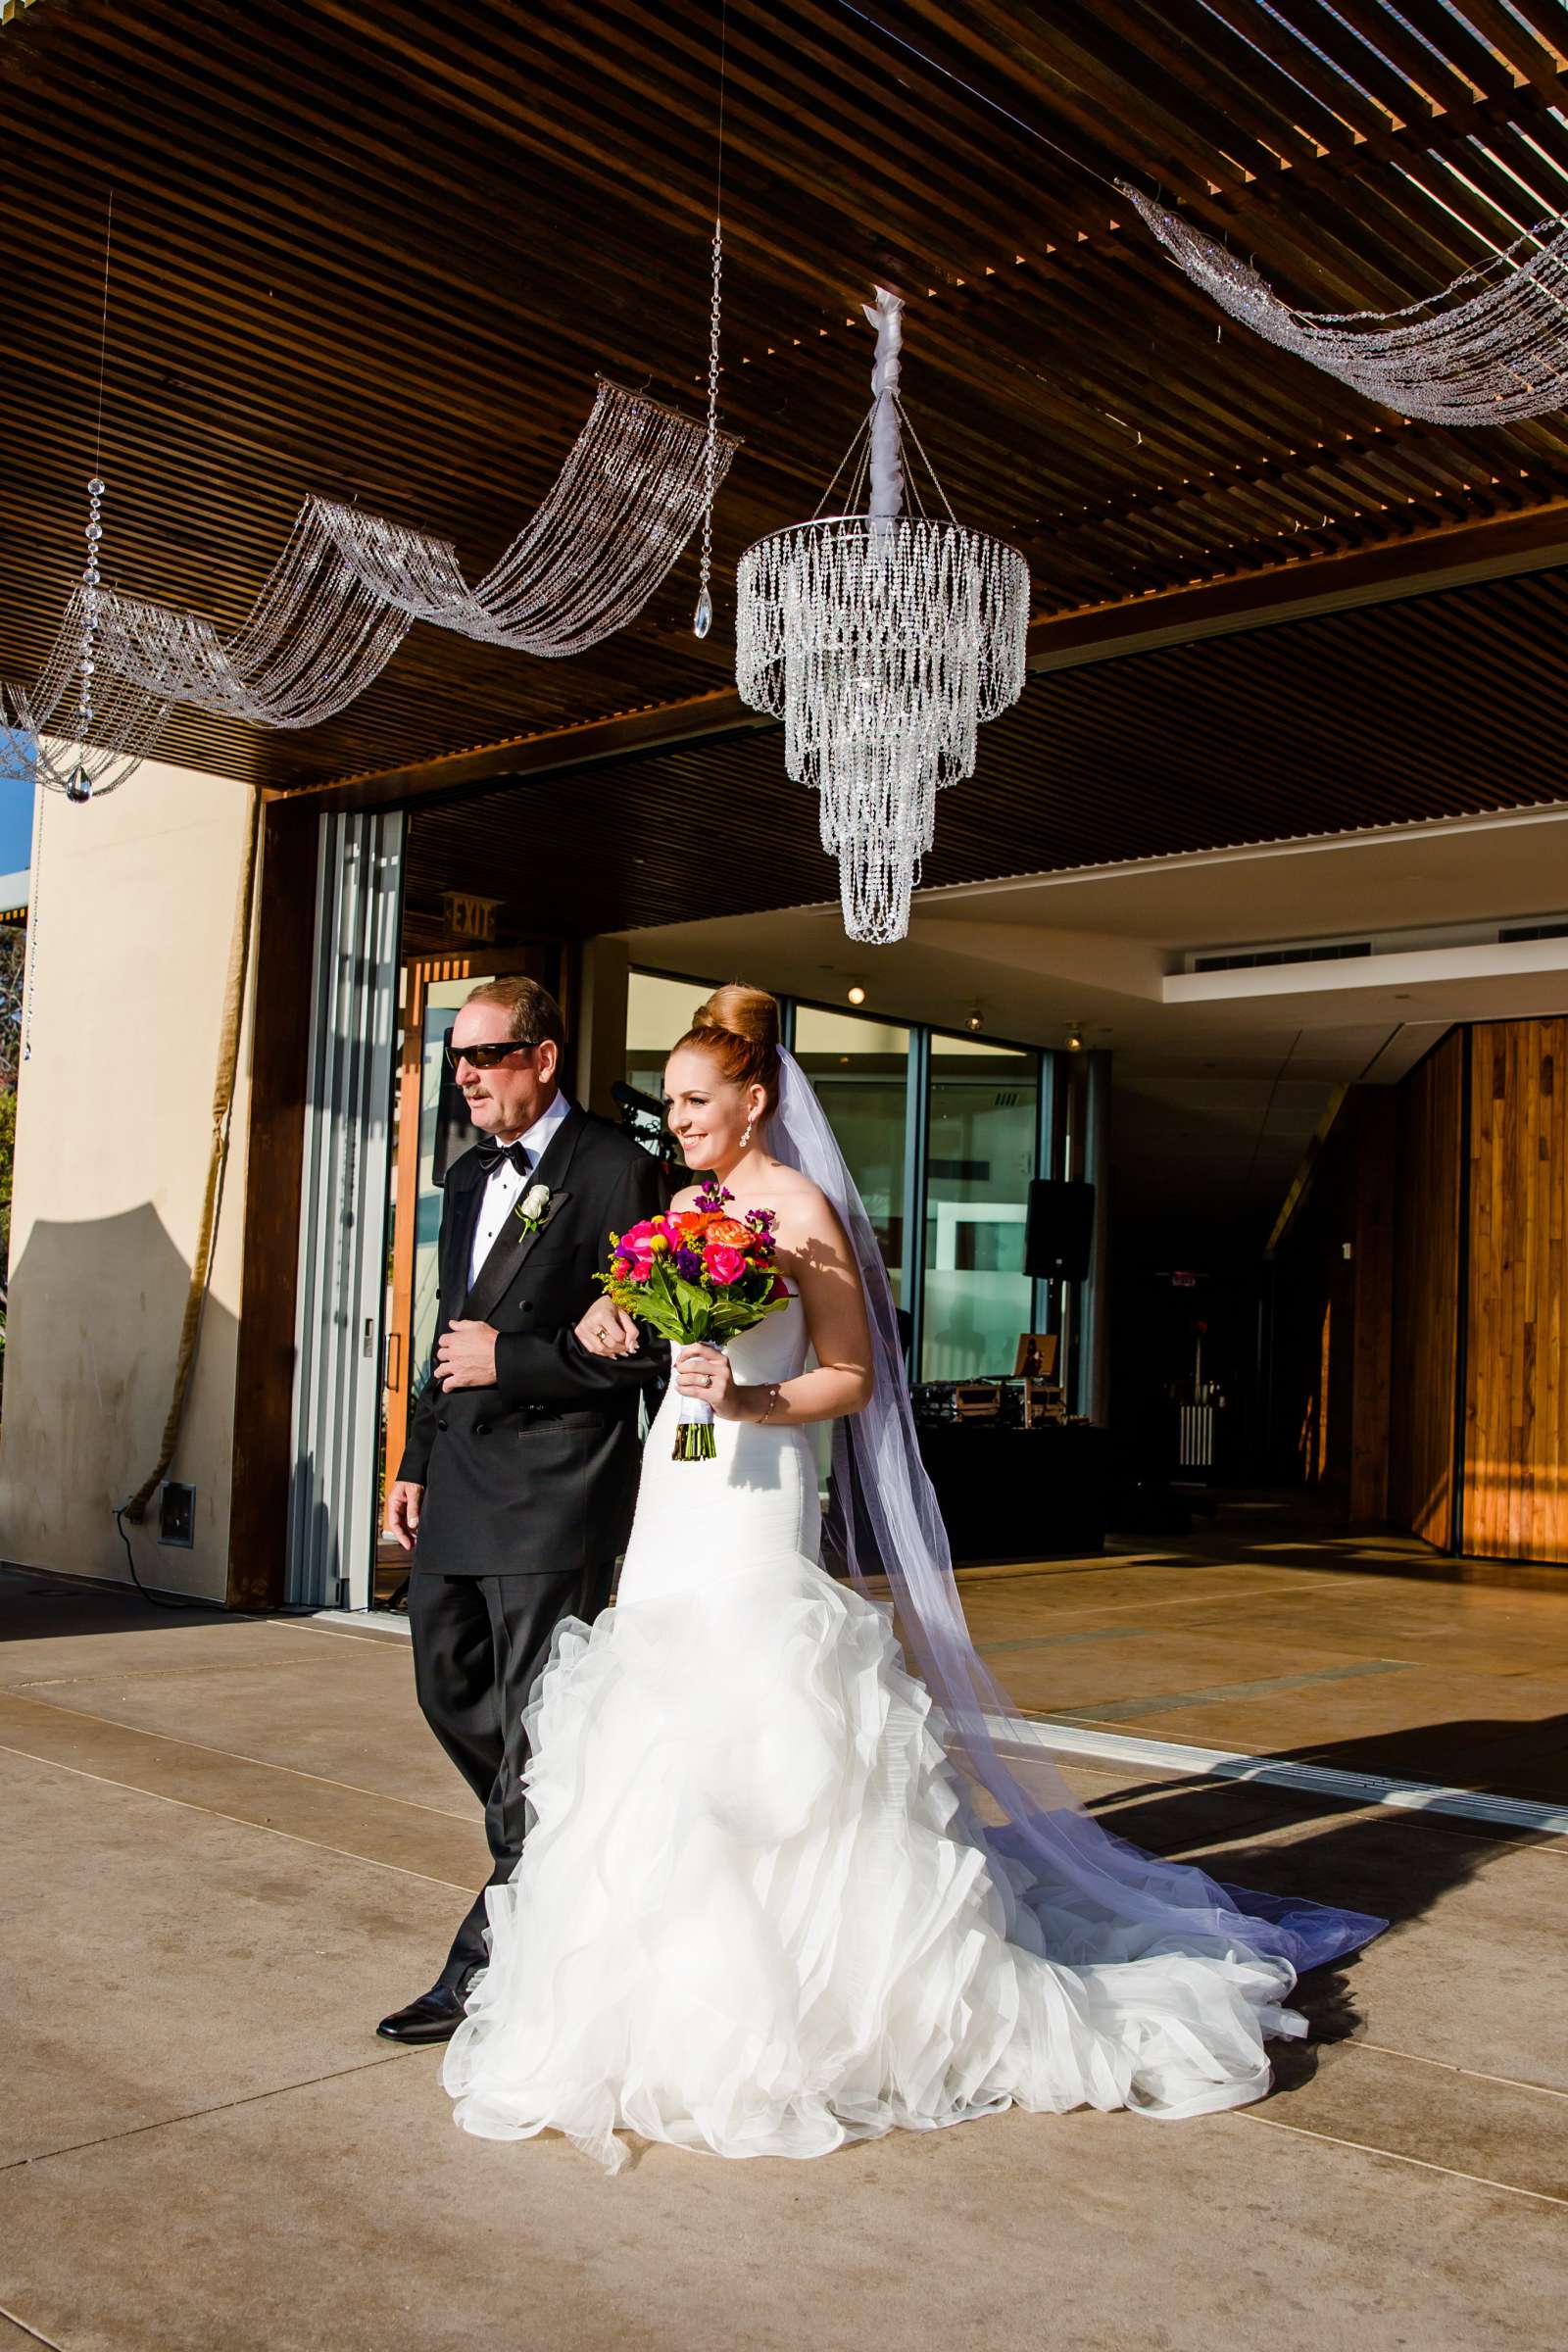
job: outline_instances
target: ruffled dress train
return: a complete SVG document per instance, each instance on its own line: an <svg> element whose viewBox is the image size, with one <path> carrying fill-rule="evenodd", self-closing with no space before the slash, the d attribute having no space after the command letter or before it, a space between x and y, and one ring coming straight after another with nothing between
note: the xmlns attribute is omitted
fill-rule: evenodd
<svg viewBox="0 0 1568 2352"><path fill-rule="evenodd" d="M591 1628L567 1622L528 1707L530 1831L514 1880L490 1894L491 1958L445 2058L444 2079L466 2131L501 2140L560 2130L612 2171L625 2159L618 2131L730 2157L809 2157L897 2129L934 2130L1010 2107L1057 2112L1085 2105L1173 2119L1248 2103L1269 2088L1268 2037L1305 2031L1287 2002L1294 1966L1211 1935L1095 1938L1079 1912L985 1838L948 1760L925 1688L906 1670L888 1612L818 1567L815 1455L802 1432L720 1422L715 1462L672 1462L672 1396L654 1425L618 1602ZM742 1380L788 1378L805 1357L798 1304L732 1345Z"/></svg>

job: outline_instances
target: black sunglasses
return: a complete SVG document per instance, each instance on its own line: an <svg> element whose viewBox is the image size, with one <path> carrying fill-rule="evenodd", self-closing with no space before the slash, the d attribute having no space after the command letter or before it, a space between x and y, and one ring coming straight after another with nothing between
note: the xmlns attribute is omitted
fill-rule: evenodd
<svg viewBox="0 0 1568 2352"><path fill-rule="evenodd" d="M454 1073L465 1059L476 1070L484 1071L498 1066L515 1053L535 1050L537 1042L513 1039L476 1044L457 1048L448 1040L445 1049L446 1057Z"/></svg>

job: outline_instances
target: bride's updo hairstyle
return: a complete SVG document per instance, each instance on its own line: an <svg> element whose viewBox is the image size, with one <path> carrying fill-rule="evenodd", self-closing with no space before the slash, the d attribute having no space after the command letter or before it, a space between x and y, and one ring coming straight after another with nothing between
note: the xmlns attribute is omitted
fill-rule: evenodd
<svg viewBox="0 0 1568 2352"><path fill-rule="evenodd" d="M765 1116L776 1110L779 1089L779 1006L769 993L738 983L721 987L694 1011L692 1026L671 1051L696 1050L716 1060L725 1078L742 1088L760 1083L766 1094Z"/></svg>

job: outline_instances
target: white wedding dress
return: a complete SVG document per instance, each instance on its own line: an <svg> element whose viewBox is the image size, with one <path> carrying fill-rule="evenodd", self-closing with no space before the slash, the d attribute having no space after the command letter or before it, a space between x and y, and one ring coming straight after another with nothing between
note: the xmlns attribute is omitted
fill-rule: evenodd
<svg viewBox="0 0 1568 2352"><path fill-rule="evenodd" d="M899 2128L932 2130L1004 2109L1125 2108L1182 2118L1257 2099L1270 2084L1264 2037L1305 2030L1282 2004L1295 1980L1291 1963L1247 1951L1147 1943L1138 1955L1073 1966L1052 1957L1082 1942L1024 1871L987 1849L937 1735L927 1690L906 1671L889 1614L820 1570L815 1452L805 1431L718 1421L716 1461L673 1461L674 1391L653 1425L617 1604L592 1627L564 1624L529 1706L531 1828L514 1880L489 1895L492 1954L445 2058L444 2079L466 2131L498 2139L561 2130L613 2171L625 2158L616 2130L731 2157L808 2157ZM802 1370L808 1343L798 1300L730 1346L741 1382L784 1381Z"/></svg>

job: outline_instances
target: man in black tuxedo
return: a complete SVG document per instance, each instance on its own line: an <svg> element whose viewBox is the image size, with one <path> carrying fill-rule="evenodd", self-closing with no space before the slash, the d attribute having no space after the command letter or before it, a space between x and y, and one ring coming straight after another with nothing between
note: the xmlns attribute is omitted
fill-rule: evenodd
<svg viewBox="0 0 1568 2352"><path fill-rule="evenodd" d="M608 1602L614 1563L629 1535L639 1470L638 1393L663 1370L663 1352L651 1343L629 1358L591 1354L573 1328L600 1295L593 1277L609 1263L610 1238L666 1204L659 1164L617 1129L566 1101L557 1082L564 1030L556 1001L533 980L510 977L477 988L457 1015L449 1054L481 1141L447 1172L439 1245L440 1298L433 1372L416 1405L387 1513L391 1533L414 1554L408 1594L418 1700L429 1726L483 1805L496 1886L512 1877L524 1832L522 1709L564 1617L593 1618ZM444 2041L457 2029L469 1980L487 1957L484 1891L462 1922L446 1964L431 1990L380 2022L379 2034L398 2041Z"/></svg>

